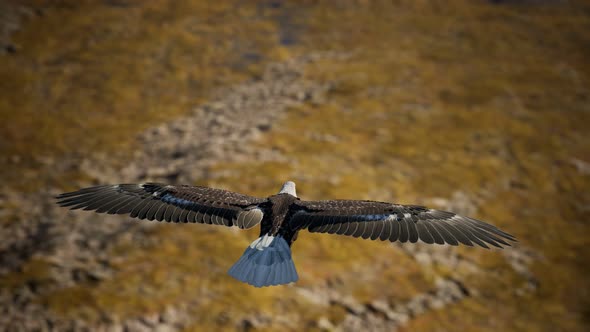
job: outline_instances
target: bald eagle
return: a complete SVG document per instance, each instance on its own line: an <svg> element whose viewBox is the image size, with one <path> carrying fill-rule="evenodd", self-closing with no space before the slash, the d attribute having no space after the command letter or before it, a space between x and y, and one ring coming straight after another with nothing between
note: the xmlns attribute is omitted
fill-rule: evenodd
<svg viewBox="0 0 590 332"><path fill-rule="evenodd" d="M257 287L286 284L297 281L298 277L292 258L290 249L300 230L305 229L311 232L338 234L374 240L408 242L414 243L419 240L429 244L478 245L484 248L510 246L509 241L516 241L515 237L487 223L452 213L414 205L406 205L364 200L332 200L310 201L301 200L297 197L295 182L285 182L278 194L265 198L254 197L225 190L198 186L151 183L106 185L85 188L74 192L60 194L55 198L60 206L112 214L127 214L134 218L169 222L198 223L231 226L248 229L260 224L260 237L249 245L242 256L229 270L229 275L241 281Z"/></svg>

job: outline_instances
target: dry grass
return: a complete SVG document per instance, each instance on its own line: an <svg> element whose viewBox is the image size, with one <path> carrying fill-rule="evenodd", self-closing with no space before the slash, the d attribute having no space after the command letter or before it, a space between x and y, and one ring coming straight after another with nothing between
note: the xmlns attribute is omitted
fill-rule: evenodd
<svg viewBox="0 0 590 332"><path fill-rule="evenodd" d="M436 275L454 275L480 291L472 298L413 319L405 330L527 331L584 330L588 313L587 237L590 178L575 168L572 159L590 162L588 141L590 68L588 59L590 8L580 4L500 6L464 0L452 2L426 1L372 2L366 6L347 1L336 7L328 4L306 8L306 28L292 54L321 49L355 51L351 60L320 62L309 69L309 79L337 82L327 104L306 106L293 110L285 121L259 140L260 148L278 149L294 163L256 162L218 165L211 170L218 175L210 184L230 187L240 179L240 188L255 188L259 196L274 192L283 180L294 179L303 198L365 198L424 204L437 197L450 198L458 190L476 198L479 209L474 217L489 221L517 236L525 247L532 248L542 256L530 267L540 285L536 291L516 297L515 290L528 282L508 265L501 252L459 248L456 252L473 261L487 273L477 275L441 268L425 269L392 246L360 240L303 233L294 245L294 257L301 275L300 286L340 281L339 291L352 293L361 301L384 298L399 302L430 288ZM231 66L231 49L218 41L237 33L245 40L274 28L266 22L245 26L242 12L230 11L224 2L212 7L173 9L155 1L152 9L135 9L136 15L122 14L113 9L97 10L88 15L70 17L84 27L98 20L114 20L110 26L129 38L97 39L87 51L80 50L87 38L77 37L74 22L69 29L58 24L66 13L34 21L45 29L28 29L18 36L24 45L36 45L1 70L18 78L0 107L3 124L9 119L15 129L5 131L16 144L1 148L6 155L39 152L60 156L96 149L129 149L132 134L158 121L181 114L214 87L242 79L253 72ZM225 273L257 232L238 233L196 225L190 228L158 227L152 236L160 240L150 247L117 248L121 262L114 277L97 285L61 290L45 299L52 309L63 314L96 319L100 312L113 312L123 317L159 310L172 303L188 302L201 328L231 328L235 321L222 319L257 312L271 314L298 312L305 322L325 315L338 323L345 315L339 307L326 311L300 298L290 286L258 290L231 280ZM202 16L204 21L194 23L203 33L212 28L208 19L218 18L213 32L195 34L186 31L182 18L188 10ZM266 56L276 58L278 46L255 38ZM141 20L155 15L165 22L160 26L140 25ZM166 71L151 69L156 61L170 64ZM71 65L49 65L65 58ZM34 89L54 85L50 93Z"/></svg>
<svg viewBox="0 0 590 332"><path fill-rule="evenodd" d="M479 198L479 212L474 216L490 221L516 235L524 246L532 248L543 257L533 264L532 271L538 279L539 290L517 297L514 291L528 282L509 267L500 252L460 249L460 253L489 272L488 276L466 276L466 283L482 291L477 296L441 311L434 311L411 322L406 330L436 330L441 326L448 330L582 330L587 321L588 276L583 267L587 261L587 208L590 179L573 165L573 159L588 161L588 141L589 105L587 50L580 46L589 43L582 31L590 27L587 11L552 5L509 7L457 2L454 6L428 4L401 5L395 8L384 3L361 7L318 9L310 28L310 45L327 45L331 49L357 51L352 61L319 63L309 70L309 78L338 82L328 105L307 107L294 111L287 121L260 144L261 148L276 148L297 162L276 176L278 182L287 178L299 180L303 197L396 199L401 202L426 204L431 197L449 197L457 190ZM319 277L332 278L316 270L339 270L330 264L338 259L327 249L314 256L319 248L339 248L338 255L346 256L365 251L370 244L359 241L342 248L341 238L315 237L295 244L296 253L306 256L307 268ZM396 253L377 244L354 261L363 266L375 266L385 254L393 263L386 264L385 273L397 267ZM226 179L228 184L237 179L259 180L252 170L242 171L236 166L235 177ZM373 287L368 298L383 296L398 299L388 287ZM430 274L424 270L411 280L414 286ZM409 280L397 271L393 275L394 285ZM353 289L365 283L361 280L348 280L347 286Z"/></svg>
<svg viewBox="0 0 590 332"><path fill-rule="evenodd" d="M17 54L3 56L0 72L2 97L0 101L0 160L9 161L2 174L2 180L21 177L21 189L30 190L55 179L39 179L39 170L51 165L54 159L82 156L92 151L108 152L132 150L135 136L146 128L186 113L203 101L214 88L234 83L259 74L262 63L280 58L283 52L275 36L278 32L271 10L233 1L203 2L162 0L149 2L131 1L127 7L112 6L100 1L64 1L46 8L41 17L35 17L13 37L17 46Z"/></svg>

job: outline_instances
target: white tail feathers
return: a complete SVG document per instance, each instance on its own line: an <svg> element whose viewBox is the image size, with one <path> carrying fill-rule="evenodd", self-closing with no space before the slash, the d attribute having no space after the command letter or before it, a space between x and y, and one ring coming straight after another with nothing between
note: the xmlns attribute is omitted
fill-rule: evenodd
<svg viewBox="0 0 590 332"><path fill-rule="evenodd" d="M229 275L241 281L257 287L285 284L297 281L298 277L291 255L291 251L289 246L285 239L280 236L276 237L266 235L254 241L245 251L241 258L232 266L228 272Z"/></svg>

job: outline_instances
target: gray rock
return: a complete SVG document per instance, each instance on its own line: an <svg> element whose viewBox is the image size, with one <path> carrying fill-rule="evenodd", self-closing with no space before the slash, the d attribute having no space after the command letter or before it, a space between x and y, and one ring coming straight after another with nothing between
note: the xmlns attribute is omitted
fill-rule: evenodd
<svg viewBox="0 0 590 332"><path fill-rule="evenodd" d="M386 301L382 300L375 300L369 304L369 308L373 311L380 313L385 316L388 320L395 321L398 317L398 315L393 311L391 307Z"/></svg>
<svg viewBox="0 0 590 332"><path fill-rule="evenodd" d="M330 331L334 329L334 325L333 324L328 318L324 317L320 317L318 321L317 322L317 327L321 330L326 331Z"/></svg>
<svg viewBox="0 0 590 332"><path fill-rule="evenodd" d="M361 303L357 302L355 298L349 295L341 297L334 297L331 299L331 303L334 303L342 306L347 310L353 314L358 316L365 312L367 308L363 305Z"/></svg>
<svg viewBox="0 0 590 332"><path fill-rule="evenodd" d="M153 327L153 331L156 332L171 332L178 331L176 330L178 329L173 326L162 323L160 323Z"/></svg>

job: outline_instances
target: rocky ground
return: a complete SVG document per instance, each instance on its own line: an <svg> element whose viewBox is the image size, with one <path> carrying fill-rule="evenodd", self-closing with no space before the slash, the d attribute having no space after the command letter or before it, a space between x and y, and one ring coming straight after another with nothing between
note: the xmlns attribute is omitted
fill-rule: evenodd
<svg viewBox="0 0 590 332"><path fill-rule="evenodd" d="M480 18L496 18L491 27L530 34L511 11L486 4L454 3L455 9L467 11L477 24L468 27L446 21L452 15L434 4L425 5L430 20L410 4L394 12L351 2L337 8L307 8L309 41L298 50L285 51L284 46L301 36L293 34L294 19L284 12L271 17L278 26L278 55L260 61L260 71L207 91L195 108L156 118L145 109L129 112L139 120L116 117L129 125L129 136L113 131L113 137L128 137L134 144L113 143L114 149L87 148L88 142L79 132L79 148L68 135L72 151L43 151L32 158L35 171L28 169L28 156L3 142L8 152L0 156L11 170L22 168L22 173L3 173L5 186L0 196L0 331L84 331L269 330L380 331L481 329L486 330L579 330L585 324L583 299L588 289L578 268L585 263L584 217L589 203L582 192L589 175L581 124L587 117L587 79L577 49L560 37L543 33L546 43L523 41L517 32L505 38L515 44L502 44L480 26ZM255 289L228 278L225 272L255 234L199 225L164 225L57 208L53 195L93 184L153 181L210 185L258 195L269 195L287 178L297 181L303 198L360 198L412 202L496 221L522 240L513 247L499 252L419 244L389 244L309 234L293 246L301 281L291 286ZM157 62L138 99L131 93L115 96L125 106L129 100L144 107L162 99L165 104L169 86L155 84L180 78L182 84L194 85L195 77L185 79L183 70L174 70L174 48L157 48ZM17 54L15 63L25 66L18 57L29 45L17 31L44 11L0 3L2 57ZM33 80L35 97L52 106L61 106L60 89L75 94L83 90L73 74L71 87L45 90L38 88L51 81ZM52 70L63 67L64 77L100 60L89 60L73 51L73 66L40 61L28 67L50 67L49 77L63 77ZM193 27L209 18L182 18L178 38L190 45L201 45L190 38L203 35L206 29L184 34L186 26ZM545 10L527 15L528 25L543 32ZM104 96L84 95L82 100L109 106L111 96L99 87ZM220 19L237 9L222 2L210 16ZM108 2L108 12L134 8L130 2ZM562 60L554 77L545 71L555 58ZM38 149L42 135L29 135L31 149ZM262 7L245 8L244 14L259 18ZM140 14L159 25L164 18L149 12ZM569 27L569 16L551 12L561 19L556 25ZM19 182L26 177L35 190L23 190ZM202 80L227 77L214 70ZM130 56L133 62L147 61L140 52ZM522 70L531 81L509 75ZM224 67L214 55L210 68ZM510 70L490 66L503 60ZM224 29L221 36L212 35L212 40L222 40L229 35ZM87 113L98 123L108 117ZM274 10L282 5L271 2L263 5ZM83 37L84 45L102 41ZM95 130L97 136L109 136L109 131ZM2 116L11 109L0 103ZM69 129L48 121L61 132ZM132 128L145 121L147 129ZM48 117L67 117L57 111ZM274 31L263 23L262 32ZM19 117L19 125L31 123ZM240 47L230 44L229 53Z"/></svg>
<svg viewBox="0 0 590 332"><path fill-rule="evenodd" d="M330 87L305 80L302 76L307 63L322 58L342 58L338 54L322 53L270 65L261 79L218 91L212 101L194 110L190 116L181 118L148 130L139 137L140 145L124 168L113 167L105 155L90 156L83 160L70 160L65 164L54 164L55 169L78 167L93 178L95 183L114 183L124 179L131 182L160 181L175 183L191 183L193 179L207 179L207 168L214 163L251 158L259 160L272 160L284 157L271 151L254 149L249 143L281 118L288 109L306 102L320 103ZM5 275L21 270L26 262L33 258L41 259L50 263L48 275L52 285L26 284L17 289L4 289L1 297L2 317L0 325L8 330L91 329L82 320L64 321L53 315L35 301L40 293L49 292L54 288L70 287L78 282L99 281L112 273L111 260L106 253L113 247L125 241L138 242L146 241L141 235L154 224L145 223L131 224L112 220L97 223L90 221L95 217L69 213L67 222L54 206L52 196L60 191L57 187L46 193L22 195L8 192L3 195L3 204L14 207L12 211L4 209L3 213L17 215L27 210L28 216L2 229L2 245L0 249L1 273ZM191 324L190 318L172 309L159 318L141 317L129 321L106 324L100 328L111 330L124 329L133 331L151 328L162 332ZM80 187L92 184L87 182L80 182L74 185ZM113 317L104 317L105 322L111 321Z"/></svg>
<svg viewBox="0 0 590 332"><path fill-rule="evenodd" d="M261 79L217 91L211 101L194 110L190 115L150 129L139 136L140 146L126 162L124 167L114 166L107 155L91 155L82 160L69 160L64 163L56 162L52 165L56 170L77 167L92 178L91 182L81 181L71 184L74 188L100 183L156 181L176 183L191 183L193 179L209 179L207 171L211 165L222 162L239 162L245 159L263 161L283 161L288 157L276 151L260 149L250 143L282 119L288 110L303 103L322 104L332 84L322 84L304 79L304 70L309 63L320 60L345 61L347 54L315 53L307 56L269 65ZM42 278L31 280L14 288L3 288L0 297L2 312L0 323L6 330L40 330L173 331L197 323L180 307L172 306L162 312L120 321L115 317L105 315L97 326L80 319L65 319L54 314L39 302L39 297L61 288L74 287L79 283L97 283L113 274L113 258L107 253L115 247L128 243L144 243L151 238L144 235L157 224L124 222L112 217L108 218L76 212L66 214L53 204L52 196L60 192L60 188L50 188L49 192L29 194L3 193L3 205L13 207L2 211L6 215L19 216L18 221L2 228L0 254L2 275L9 276L18 271L27 271L27 263L36 260L48 262ZM379 300L361 304L352 296L339 293L326 284L310 287L295 287L300 296L320 306L341 306L348 313L343 321L335 324L322 316L316 323L318 328L328 330L357 331L364 328L373 331L392 331L425 311L439 309L478 292L468 288L458 279L437 278L434 289L417 295L403 303L389 303ZM465 265L474 273L483 273L482 269L447 248L408 244L397 246L420 264L446 266L452 269ZM506 258L523 274L530 274L527 268L535 254L522 249L515 248L507 252ZM438 203L458 213L474 214L474 205L465 194L458 193L452 200ZM246 318L239 324L245 328L270 326L279 317L263 316ZM534 291L535 279L531 274L531 290Z"/></svg>

